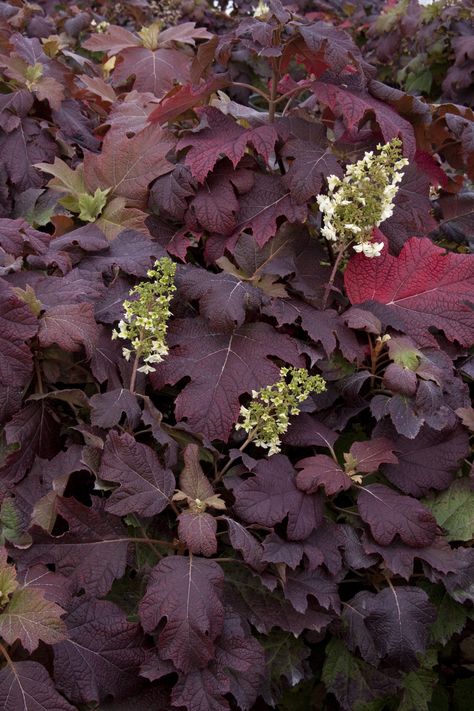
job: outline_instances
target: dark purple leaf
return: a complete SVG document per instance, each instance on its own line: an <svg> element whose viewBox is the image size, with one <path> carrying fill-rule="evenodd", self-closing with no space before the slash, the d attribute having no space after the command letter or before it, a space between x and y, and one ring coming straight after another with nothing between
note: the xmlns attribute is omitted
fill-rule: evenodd
<svg viewBox="0 0 474 711"><path fill-rule="evenodd" d="M68 630L68 639L54 646L54 675L58 688L75 703L99 702L109 696L118 697L130 694L139 686L138 675L138 668L144 658L144 651L142 645L142 634L137 624L128 621L124 612L111 602L100 600L79 600L66 618Z"/></svg>
<svg viewBox="0 0 474 711"><path fill-rule="evenodd" d="M424 654L429 638L430 626L436 618L435 608L429 601L427 594L419 588L404 586L392 586L377 593L368 604L368 615L365 621L367 628L371 634L378 652L388 661L403 669L408 669L418 666L417 654Z"/></svg>
<svg viewBox="0 0 474 711"><path fill-rule="evenodd" d="M158 648L162 659L171 659L179 670L185 672L204 668L213 657L215 652L215 641L223 629L224 611L222 604L222 596L224 577L220 566L215 562L193 557L176 556L162 559L152 572L145 595L140 603L139 612L141 623L146 632L153 632L164 617L167 621L158 638Z"/></svg>
<svg viewBox="0 0 474 711"><path fill-rule="evenodd" d="M372 534L376 541L382 545L389 545L398 534L401 540L408 545L417 548L422 548L429 545L434 541L437 531L437 524L432 514L420 503L415 499L408 496L403 496L381 484L373 484L363 488L358 497L357 504L363 520L369 524Z"/></svg>
<svg viewBox="0 0 474 711"><path fill-rule="evenodd" d="M151 377L153 385L160 389L167 383L176 384L182 377L190 377L191 381L175 399L175 412L178 420L184 419L194 432L200 432L210 439L227 439L240 411L239 396L275 382L279 376L279 369L267 356L276 356L287 362L297 365L301 362L294 343L289 337L278 333L266 323L247 324L230 334L220 334L212 331L201 318L175 320L170 327L167 340L170 347L170 354Z"/></svg>
<svg viewBox="0 0 474 711"><path fill-rule="evenodd" d="M162 467L154 450L147 446L138 442L130 435L126 433L119 435L114 431L110 431L105 444L99 474L100 478L120 484L118 488L113 491L111 496L106 503L106 510L117 515L124 515L130 513L136 513L142 516L153 516L164 510L168 505L175 486L174 476L171 471Z"/></svg>
<svg viewBox="0 0 474 711"><path fill-rule="evenodd" d="M255 468L255 475L242 483L234 493L235 499L235 510L240 517L247 522L268 526L272 526L283 521L288 516L287 532L289 540L302 540L308 537L322 522L322 502L318 496L305 494L296 487L296 480L295 471L289 460L284 455L274 455L270 459L260 461Z"/></svg>

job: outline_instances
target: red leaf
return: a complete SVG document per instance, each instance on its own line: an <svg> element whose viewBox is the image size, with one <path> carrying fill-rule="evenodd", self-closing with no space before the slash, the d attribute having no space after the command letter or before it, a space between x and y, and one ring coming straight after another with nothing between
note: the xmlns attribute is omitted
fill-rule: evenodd
<svg viewBox="0 0 474 711"><path fill-rule="evenodd" d="M217 551L217 540L216 536L217 528L217 520L212 516L204 512L195 513L191 511L183 511L178 518L178 534L180 539L192 553L200 555L209 556L214 555Z"/></svg>
<svg viewBox="0 0 474 711"><path fill-rule="evenodd" d="M370 308L382 321L410 335L423 345L436 345L436 339L427 331L431 327L442 329L449 340L456 340L464 346L470 346L474 341L474 260L468 255L447 253L428 239L413 238L405 244L399 257L392 257L385 248L379 258L369 259L361 255L352 255L345 273L345 283L349 298L354 305L370 302Z"/></svg>
<svg viewBox="0 0 474 711"><path fill-rule="evenodd" d="M359 442L354 442L351 446L350 453L357 462L355 466L358 472L370 473L376 471L382 463L398 464L398 460L393 451L395 448L395 444L386 438L377 438L375 439Z"/></svg>
<svg viewBox="0 0 474 711"><path fill-rule="evenodd" d="M30 377L33 365L31 351L25 341L35 335L38 329L38 323L37 319L25 302L16 296L10 286L4 281L0 279L0 383L7 385L25 385Z"/></svg>

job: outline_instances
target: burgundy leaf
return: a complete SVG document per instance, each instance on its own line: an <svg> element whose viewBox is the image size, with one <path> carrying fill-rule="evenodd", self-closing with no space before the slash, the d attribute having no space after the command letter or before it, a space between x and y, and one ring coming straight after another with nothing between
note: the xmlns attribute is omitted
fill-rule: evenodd
<svg viewBox="0 0 474 711"><path fill-rule="evenodd" d="M270 459L260 461L255 468L255 476L244 481L234 492L236 513L245 521L266 526L273 526L281 522L288 516L288 539L293 540L303 540L322 523L322 506L321 501L317 496L304 494L296 486L295 471L289 460L284 455L274 455Z"/></svg>
<svg viewBox="0 0 474 711"><path fill-rule="evenodd" d="M59 536L51 536L42 532L34 532L34 543L31 548L18 554L22 564L32 565L40 562L48 564L54 563L57 571L63 574L70 580L75 593L84 588L88 595L105 595L109 590L114 580L121 577L125 570L130 539L127 535L126 529L118 518L102 511L89 508L72 499L58 499L57 511L68 523L69 531Z"/></svg>
<svg viewBox="0 0 474 711"><path fill-rule="evenodd" d="M208 107L202 110L204 128L196 133L190 133L182 138L178 144L178 150L191 147L187 153L185 161L194 176L199 182L203 182L221 156L225 156L230 160L235 168L243 156L248 143L252 143L256 149L267 159L273 148L278 136L274 127L269 125L247 130L241 127L235 120L216 109Z"/></svg>
<svg viewBox="0 0 474 711"><path fill-rule="evenodd" d="M104 600L84 600L79 598L66 619L68 630L68 639L54 646L54 676L58 687L69 699L80 704L101 701L108 696L121 697L134 691L138 686L138 669L144 657L142 638L138 625L127 620L125 613L112 603Z"/></svg>
<svg viewBox="0 0 474 711"><path fill-rule="evenodd" d="M363 537L363 548L369 555L378 554L382 557L384 564L391 572L404 578L408 581L413 573L413 569L415 558L422 560L435 570L443 574L459 572L460 564L456 551L441 537L437 537L430 546L422 548L415 548L405 545L401 541L393 542L387 546L380 546L367 536Z"/></svg>
<svg viewBox="0 0 474 711"><path fill-rule="evenodd" d="M158 638L158 648L163 659L171 659L180 671L187 672L205 667L214 656L215 640L221 632L224 620L224 610L222 604L222 593L224 577L219 565L215 562L193 557L176 556L162 559L154 569L150 578L147 590L140 604L139 613L143 628L148 632L153 632L164 617L167 621Z"/></svg>
<svg viewBox="0 0 474 711"><path fill-rule="evenodd" d="M289 337L278 333L266 323L247 324L232 333L224 335L212 331L201 318L175 320L170 327L167 340L170 347L170 354L150 378L155 388L161 388L167 383L176 384L182 377L190 377L191 381L176 398L175 412L178 420L185 419L194 432L201 432L210 439L227 439L240 411L239 396L277 381L280 371L267 357L271 355L276 356L287 362L297 365L301 362L294 343Z"/></svg>
<svg viewBox="0 0 474 711"><path fill-rule="evenodd" d="M136 513L142 516L153 516L164 510L168 505L175 486L174 476L171 471L162 467L156 453L149 447L136 441L132 436L126 433L118 435L115 431L111 431L107 438L99 472L101 478L121 484L113 493L106 503L106 510L117 515L124 515L130 513Z"/></svg>
<svg viewBox="0 0 474 711"><path fill-rule="evenodd" d="M99 336L99 329L96 323L92 305L86 303L53 306L47 309L40 321L40 326L38 336L41 346L46 347L56 344L66 351L79 351L83 346L88 357L92 357L94 347Z"/></svg>
<svg viewBox="0 0 474 711"><path fill-rule="evenodd" d="M229 538L233 547L241 553L244 560L255 570L259 570L264 567L262 563L263 551L262 546L256 538L240 523L228 517L224 517L228 526Z"/></svg>
<svg viewBox="0 0 474 711"><path fill-rule="evenodd" d="M81 268L86 270L97 271L102 273L113 272L117 266L124 272L139 277L145 277L148 270L152 265L152 259L156 259L165 255L165 251L148 237L132 229L122 231L113 241L107 250L82 260Z"/></svg>
<svg viewBox="0 0 474 711"><path fill-rule="evenodd" d="M46 669L39 663L32 661L21 661L8 664L0 671L0 706L6 711L74 711L74 707L69 704L57 691Z"/></svg>
<svg viewBox="0 0 474 711"><path fill-rule="evenodd" d="M286 159L292 159L289 169L284 178L285 183L298 203L302 204L312 199L321 192L324 179L331 175L342 177L343 172L333 153L328 148L297 139L292 139L285 144L282 154Z"/></svg>
<svg viewBox="0 0 474 711"><path fill-rule="evenodd" d="M118 425L124 413L131 427L137 427L141 414L141 409L134 394L123 388L118 388L102 394L98 393L90 399L91 410L91 421L93 425L104 428L109 428Z"/></svg>
<svg viewBox="0 0 474 711"><path fill-rule="evenodd" d="M326 455L316 455L297 462L296 467L299 470L296 479L296 484L299 489L309 494L315 493L320 487L324 488L327 495L331 496L342 491L351 488L352 482L350 478L336 462L330 457Z"/></svg>
<svg viewBox="0 0 474 711"><path fill-rule="evenodd" d="M440 490L446 489L453 480L462 459L468 455L469 451L468 433L460 426L436 432L425 425L414 440L396 434L391 427L381 423L378 428L377 433L386 434L393 440L393 449L398 459L398 464L385 464L382 470L387 479L405 493L418 497L427 494L431 489Z"/></svg>
<svg viewBox="0 0 474 711"><path fill-rule="evenodd" d="M94 193L97 188L110 189L108 198L117 197L125 198L129 207L146 207L146 202L148 185L156 178L172 170L173 166L164 158L172 146L169 137L165 136L160 128L155 125L148 127L132 138L123 137L117 141L116 137L105 138L102 145L102 150L100 154L86 153L84 161L84 177L87 189L90 193Z"/></svg>
<svg viewBox="0 0 474 711"><path fill-rule="evenodd" d="M208 557L214 555L217 551L217 540L216 536L217 528L217 523L215 518L209 514L204 512L183 511L178 517L178 535L181 542L194 554L200 554Z"/></svg>
<svg viewBox="0 0 474 711"><path fill-rule="evenodd" d="M0 280L0 382L5 385L23 385L27 383L33 367L32 356L29 348L25 341L35 335L38 329L37 319L25 302L16 296L11 288L4 281Z"/></svg>
<svg viewBox="0 0 474 711"><path fill-rule="evenodd" d="M190 300L198 300L201 314L209 321L211 327L220 331L228 331L240 326L245 322L247 312L257 312L262 302L263 295L261 291L235 276L224 273L213 274L205 270L192 267L187 267L186 271L178 273L176 280L181 297Z"/></svg>
<svg viewBox="0 0 474 711"><path fill-rule="evenodd" d="M338 593L338 588L336 579L321 571L314 571L298 569L287 573L283 588L284 595L298 612L305 613L308 607L308 597L314 597L323 608L337 612L340 610L340 601Z"/></svg>
<svg viewBox="0 0 474 711"><path fill-rule="evenodd" d="M419 588L399 586L395 587L391 586L377 593L368 604L368 615L366 619L366 625L374 640L375 645L380 654L390 662L403 669L409 669L417 666L418 662L417 655L424 653L429 639L430 625L436 618L435 608L429 601L427 594Z"/></svg>
<svg viewBox="0 0 474 711"><path fill-rule="evenodd" d="M386 463L397 464L398 460L393 451L395 447L393 442L386 438L373 438L375 439L358 442L354 442L351 446L350 453L357 462L355 466L358 472L370 473L376 471L380 465Z"/></svg>
<svg viewBox="0 0 474 711"><path fill-rule="evenodd" d="M239 235L243 230L251 229L257 243L261 248L277 233L277 222L281 217L292 223L304 222L307 215L307 205L298 205L292 197L290 192L285 186L279 176L257 174L255 178L255 184L251 191L242 196L239 201L239 211L236 218L236 225L235 236Z"/></svg>
<svg viewBox="0 0 474 711"><path fill-rule="evenodd" d="M357 503L362 519L369 524L372 534L376 541L382 545L389 545L398 533L404 543L415 548L422 548L429 545L434 541L437 531L436 521L430 512L415 499L401 495L381 484L374 484L363 488L359 495Z"/></svg>

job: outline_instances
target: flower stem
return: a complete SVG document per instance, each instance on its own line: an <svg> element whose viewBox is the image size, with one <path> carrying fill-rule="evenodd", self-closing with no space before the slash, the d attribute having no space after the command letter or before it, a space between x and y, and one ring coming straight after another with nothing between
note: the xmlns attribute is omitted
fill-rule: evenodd
<svg viewBox="0 0 474 711"><path fill-rule="evenodd" d="M329 296L332 289L337 272L339 266L343 255L347 245L343 245L337 254L336 259L333 266L330 277L326 285L323 298L322 305L323 310L326 308Z"/></svg>

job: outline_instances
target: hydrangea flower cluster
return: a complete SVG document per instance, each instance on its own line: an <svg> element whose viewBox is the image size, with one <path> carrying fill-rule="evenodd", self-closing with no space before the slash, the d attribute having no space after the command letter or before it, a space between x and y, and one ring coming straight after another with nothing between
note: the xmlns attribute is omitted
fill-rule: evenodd
<svg viewBox="0 0 474 711"><path fill-rule="evenodd" d="M176 288L174 281L176 266L168 257L155 261L154 268L147 271L147 276L154 281L140 283L130 290L130 296L137 296L132 301L123 301L124 311L124 318L118 323L118 330L113 330L112 339L119 338L131 340L131 348L123 348L123 355L128 361L134 351L138 358L143 358L144 364L138 368L139 372L149 373L155 370L154 364L159 363L168 352L166 341L168 322L171 312L169 306Z"/></svg>
<svg viewBox="0 0 474 711"><path fill-rule="evenodd" d="M242 429L248 433L250 438L256 445L268 449L270 455L280 452L280 436L287 431L290 416L299 414L300 404L306 400L311 393L322 393L326 388L325 380L320 375L310 376L306 369L285 367L280 370L280 378L277 382L258 391L252 391L252 400L248 407L240 407L241 422L237 423L236 429Z"/></svg>
<svg viewBox="0 0 474 711"><path fill-rule="evenodd" d="M355 240L354 250L370 258L380 256L384 243L372 242L372 231L393 214L393 201L399 189L398 185L403 177L402 169L408 164L408 160L402 157L400 140L396 138L387 144L377 146L378 154L374 155L374 151L366 152L362 160L347 166L345 174L342 179L334 175L328 176L328 194L316 197L319 207L324 216L324 225L321 232L328 240L341 243L342 247Z"/></svg>

